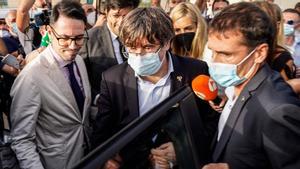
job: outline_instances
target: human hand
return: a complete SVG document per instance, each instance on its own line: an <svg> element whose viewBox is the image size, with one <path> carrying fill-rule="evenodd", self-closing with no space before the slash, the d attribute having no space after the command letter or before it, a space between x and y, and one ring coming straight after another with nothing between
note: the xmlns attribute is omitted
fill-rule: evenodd
<svg viewBox="0 0 300 169"><path fill-rule="evenodd" d="M102 14L99 14L96 22L93 27L102 26L106 20L106 15Z"/></svg>
<svg viewBox="0 0 300 169"><path fill-rule="evenodd" d="M151 152L152 158L157 166L161 169L167 168L171 168L173 166L169 166L172 164L176 162L176 156L174 147L172 142L168 142L168 143L163 144L160 146L156 148L151 150Z"/></svg>
<svg viewBox="0 0 300 169"><path fill-rule="evenodd" d="M17 76L19 72L19 70L14 68L15 67L10 66L6 64L4 64L3 68L2 66L2 71L4 71L4 72L9 74L13 76Z"/></svg>
<svg viewBox="0 0 300 169"><path fill-rule="evenodd" d="M230 169L228 164L226 163L212 163L208 164L201 168L204 169Z"/></svg>
<svg viewBox="0 0 300 169"><path fill-rule="evenodd" d="M17 59L19 63L20 67L20 70L23 69L24 65L25 67L26 62L24 58L23 59L23 55L19 54L21 55L18 55Z"/></svg>
<svg viewBox="0 0 300 169"><path fill-rule="evenodd" d="M220 113L222 112L226 102L227 102L228 98L227 99L226 95L222 95L224 96L220 96L221 100L222 101L218 104L214 103L213 101L209 101L209 105L216 111Z"/></svg>
<svg viewBox="0 0 300 169"><path fill-rule="evenodd" d="M121 165L122 160L120 156L118 155L117 154L114 158L110 159L107 161L102 169L119 169Z"/></svg>

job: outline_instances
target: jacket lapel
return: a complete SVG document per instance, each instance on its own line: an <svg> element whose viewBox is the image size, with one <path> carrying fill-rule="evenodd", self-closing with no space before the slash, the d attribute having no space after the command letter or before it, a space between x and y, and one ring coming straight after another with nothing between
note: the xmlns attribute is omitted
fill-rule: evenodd
<svg viewBox="0 0 300 169"><path fill-rule="evenodd" d="M48 70L48 74L50 78L51 79L55 82L53 83L56 84L58 90L62 91L61 92L62 97L66 97L66 104L71 104L68 106L72 108L75 115L77 120L81 119L80 118L80 114L79 109L77 105L76 101L71 88L68 81L67 80L64 76L57 63L55 60L53 55L49 48L49 47L41 54L42 56L41 61L43 66L44 65Z"/></svg>
<svg viewBox="0 0 300 169"><path fill-rule="evenodd" d="M83 117L82 120L85 121L86 116L89 110L89 106L91 102L91 95L90 86L86 70L83 60L81 59L79 55L75 58L75 61L78 67L79 73L80 71L80 75L81 81L83 86L85 99L84 106L82 114Z"/></svg>
<svg viewBox="0 0 300 169"><path fill-rule="evenodd" d="M270 68L266 65L265 64L258 72L250 81L245 87L239 97L238 97L236 102L232 109L225 125L221 136L219 142L216 143L216 146L213 155L213 161L218 161L218 159L221 155L229 140L233 132L235 126L243 108L247 102L251 97L251 92L256 90L259 86L267 77L271 72Z"/></svg>
<svg viewBox="0 0 300 169"><path fill-rule="evenodd" d="M124 77L124 85L126 85L125 90L126 97L128 105L129 112L129 116L128 119L132 119L131 120L138 117L139 115L139 107L138 92L137 83L137 79L135 76L133 69L131 69L129 65L126 62L127 66L126 69L126 73Z"/></svg>
<svg viewBox="0 0 300 169"><path fill-rule="evenodd" d="M172 59L174 71L171 74L171 85L170 94L174 92L178 89L182 87L185 83L186 79L184 75L184 71L180 65L178 59L173 55L169 52L167 53L169 53L171 57L170 58Z"/></svg>
<svg viewBox="0 0 300 169"><path fill-rule="evenodd" d="M103 28L103 32L102 34L98 34L98 36L101 36L97 39L103 39L103 42L99 44L103 44L107 50L105 51L107 52L106 56L108 57L112 57L114 60L116 65L117 64L118 64L114 50L111 34L109 29L108 28L106 23L105 22Z"/></svg>

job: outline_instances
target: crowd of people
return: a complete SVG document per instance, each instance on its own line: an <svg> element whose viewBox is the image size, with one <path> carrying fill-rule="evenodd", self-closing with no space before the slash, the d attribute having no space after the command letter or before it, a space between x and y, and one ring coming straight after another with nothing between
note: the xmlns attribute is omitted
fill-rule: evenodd
<svg viewBox="0 0 300 169"><path fill-rule="evenodd" d="M184 0L169 0L164 7L159 0L151 0L151 7L139 7L141 0L117 0L95 1L95 5L81 4L78 0L57 2L53 7L49 0L21 0L17 10L10 10L5 17L5 22L0 27L0 108L1 146L11 150L12 158L16 157L15 166L3 159L4 150L0 155L0 168L53 169L71 168L88 154L136 119L140 117L167 98L178 89L186 85L191 86L192 80L199 75L208 75L215 81L219 88L218 95L220 102L206 101L195 97L205 131L205 151L207 164L198 168L205 169L252 169L299 168L300 114L300 2L294 8L282 9L272 1L242 2L231 4L226 0L214 0L209 7L206 0L197 0L194 4ZM181 168L176 159L176 149L167 133L162 130L152 135L146 134L123 149L98 168L105 169L146 169L150 168L161 169Z"/></svg>

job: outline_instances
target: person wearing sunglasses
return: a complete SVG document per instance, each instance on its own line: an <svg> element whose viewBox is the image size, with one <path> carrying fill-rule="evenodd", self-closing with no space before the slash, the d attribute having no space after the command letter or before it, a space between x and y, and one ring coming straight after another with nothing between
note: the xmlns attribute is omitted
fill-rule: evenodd
<svg viewBox="0 0 300 169"><path fill-rule="evenodd" d="M285 43L285 44L288 48L292 54L295 64L298 67L300 67L300 14L297 10L290 8L283 10L284 27Z"/></svg>
<svg viewBox="0 0 300 169"><path fill-rule="evenodd" d="M87 133L90 133L89 128L89 112L91 100L91 95L87 72L83 59L78 54L87 36L85 28L87 22L85 14L79 2L71 1L63 1L56 4L53 9L53 13L50 19L50 26L48 26L48 32L51 40L51 44L23 69L16 79L11 90L12 102L11 110L12 136L12 148L15 152L21 168L34 169L55 169L70 168L83 157L88 150L88 146L89 138Z"/></svg>

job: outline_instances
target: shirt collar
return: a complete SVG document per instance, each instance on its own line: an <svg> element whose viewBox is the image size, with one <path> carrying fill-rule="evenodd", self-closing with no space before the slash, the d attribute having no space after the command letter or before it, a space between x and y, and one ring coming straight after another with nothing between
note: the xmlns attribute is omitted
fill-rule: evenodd
<svg viewBox="0 0 300 169"><path fill-rule="evenodd" d="M234 102L232 101L236 100L237 97L236 97L234 92L235 88L234 86L229 86L231 87L227 87L225 90L225 93L229 101Z"/></svg>
<svg viewBox="0 0 300 169"><path fill-rule="evenodd" d="M111 36L112 40L118 39L117 38L118 36L114 33L112 31L107 22L107 26Z"/></svg>

